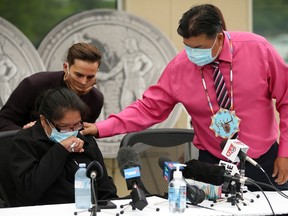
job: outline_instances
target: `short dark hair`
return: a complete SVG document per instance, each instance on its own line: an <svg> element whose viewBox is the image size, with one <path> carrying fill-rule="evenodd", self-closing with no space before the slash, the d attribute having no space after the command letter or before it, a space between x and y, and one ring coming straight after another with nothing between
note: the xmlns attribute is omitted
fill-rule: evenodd
<svg viewBox="0 0 288 216"><path fill-rule="evenodd" d="M216 37L217 33L221 32L223 28L223 23L225 27L225 31L226 27L223 16L219 8L215 7L214 5L208 4L202 4L204 5L200 5L193 7L183 14L182 18L180 19L178 28L177 29L178 34L184 38L196 37L202 34L204 34L210 39L212 39Z"/></svg>
<svg viewBox="0 0 288 216"><path fill-rule="evenodd" d="M92 44L86 43L76 43L69 48L67 55L67 63L68 61L69 65L73 65L75 60L76 59L77 59L93 63L95 62L99 62L99 67L101 63L102 53L97 48L97 47Z"/></svg>
<svg viewBox="0 0 288 216"><path fill-rule="evenodd" d="M88 106L82 101L76 93L69 89L60 87L62 88L49 89L43 92L37 99L35 105L39 115L43 115L46 118L52 121L56 121L61 119L63 118L66 111L79 111L81 116L82 120L85 120L89 110Z"/></svg>

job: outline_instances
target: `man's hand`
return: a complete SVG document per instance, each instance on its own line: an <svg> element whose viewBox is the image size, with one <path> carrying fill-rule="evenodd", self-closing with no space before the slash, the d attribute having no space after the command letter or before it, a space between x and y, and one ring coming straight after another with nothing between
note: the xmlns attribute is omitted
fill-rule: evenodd
<svg viewBox="0 0 288 216"><path fill-rule="evenodd" d="M275 180L275 182L279 185L281 185L287 182L288 180L288 158L284 157L277 157L274 163L274 171L272 176L274 177L278 177Z"/></svg>
<svg viewBox="0 0 288 216"><path fill-rule="evenodd" d="M90 123L84 122L84 129L79 132L83 135L92 135L96 137L98 136L98 130L95 124L96 123Z"/></svg>

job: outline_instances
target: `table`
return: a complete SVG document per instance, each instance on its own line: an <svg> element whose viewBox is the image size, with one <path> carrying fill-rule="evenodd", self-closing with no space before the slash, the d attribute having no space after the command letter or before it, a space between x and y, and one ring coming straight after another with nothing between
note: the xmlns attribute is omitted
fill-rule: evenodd
<svg viewBox="0 0 288 216"><path fill-rule="evenodd" d="M220 202L215 204L212 208L216 210L217 211L222 211L231 215L267 215L273 215L270 207L263 193L259 192L248 192L243 194L244 201L247 205L248 206L244 206L240 201L239 206L241 210L241 211L238 210L236 206L232 206L230 202ZM288 215L288 199L282 196L276 192L268 191L270 192L264 192L268 199L276 215ZM207 201L206 201L200 204L201 205L209 208L212 203ZM282 191L287 195L288 195L288 191ZM256 195L260 195L259 199ZM254 200L254 202L250 202L250 200Z"/></svg>
<svg viewBox="0 0 288 216"><path fill-rule="evenodd" d="M260 192L256 192L252 193L251 192L243 194L247 206L243 206L240 202L239 206L242 211L238 211L237 207L231 205L231 203L226 201L217 203L212 207L210 206L213 202L206 200L197 206L188 205L188 207L183 214L175 214L169 213L168 205L168 201L157 196L147 197L148 205L142 211L138 210L132 210L130 207L124 210L124 214L119 214L125 216L145 216L149 215L156 216L180 215L187 216L185 215L201 216L208 215L212 216L229 215L258 215L272 215L272 212L264 195ZM73 216L76 209L74 203L67 204L50 205L21 207L0 209L0 215L3 216L53 216ZM265 192L274 210L275 214L279 215L282 214L288 214L288 200L275 192ZM123 209L119 206L128 203L132 200L126 199L121 199L112 201L117 205L117 209L102 209L101 212L97 212L97 216L106 216L113 215L115 216ZM90 216L90 212L86 211L78 214L80 216ZM253 204L248 200L253 198L254 200ZM160 208L160 212L156 212L156 208ZM258 193L261 198L255 198ZM288 194L288 190L284 193Z"/></svg>

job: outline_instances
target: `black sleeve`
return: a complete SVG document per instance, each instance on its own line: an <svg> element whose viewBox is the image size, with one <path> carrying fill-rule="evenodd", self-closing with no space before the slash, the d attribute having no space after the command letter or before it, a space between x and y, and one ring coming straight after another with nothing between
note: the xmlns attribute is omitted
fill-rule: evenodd
<svg viewBox="0 0 288 216"><path fill-rule="evenodd" d="M63 77L64 73L62 70L57 72L39 72L32 75L23 79L20 83L14 90L10 96L6 103L2 108L0 112L0 131L14 130L23 128L23 126L32 121L38 120L39 116L34 114L34 104L38 96L44 91L50 88L61 87L66 87L63 81Z"/></svg>
<svg viewBox="0 0 288 216"><path fill-rule="evenodd" d="M51 143L40 142L28 136L25 132L27 130L21 130L15 137L12 148L10 160L10 168L14 182L22 200L27 203L36 203L44 197L49 190L53 189L53 185L62 174L66 159L69 153L61 144L57 143L51 145Z"/></svg>
<svg viewBox="0 0 288 216"><path fill-rule="evenodd" d="M15 89L10 96L6 103L2 108L0 112L0 131L15 130L20 129L26 124L30 122L31 122L30 117L30 112L33 110L34 106L34 102L37 96L36 92L38 91L34 89L32 85L28 79L24 79Z"/></svg>

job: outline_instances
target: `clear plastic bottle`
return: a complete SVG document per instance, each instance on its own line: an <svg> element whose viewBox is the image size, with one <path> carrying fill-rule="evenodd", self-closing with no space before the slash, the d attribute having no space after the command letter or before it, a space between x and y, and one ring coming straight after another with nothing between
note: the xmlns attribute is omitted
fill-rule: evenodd
<svg viewBox="0 0 288 216"><path fill-rule="evenodd" d="M86 175L86 164L84 163L80 163L79 165L79 169L76 171L75 176L75 181L74 185L75 193L75 204L77 209L89 209L91 206L91 186L90 177L89 179Z"/></svg>
<svg viewBox="0 0 288 216"><path fill-rule="evenodd" d="M187 166L183 164L175 164L176 166L176 171L174 171L173 175L173 179L169 182L168 189L169 213L175 213L177 212L182 213L185 211L186 207L186 182L183 180L182 173L180 170L180 166Z"/></svg>

